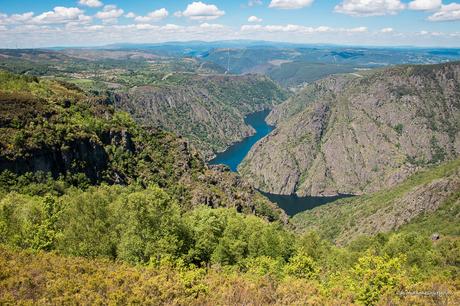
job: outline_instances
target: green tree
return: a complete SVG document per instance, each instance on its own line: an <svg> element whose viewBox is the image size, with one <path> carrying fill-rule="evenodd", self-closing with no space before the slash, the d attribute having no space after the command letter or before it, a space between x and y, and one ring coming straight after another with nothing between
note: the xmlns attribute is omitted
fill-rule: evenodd
<svg viewBox="0 0 460 306"><path fill-rule="evenodd" d="M185 225L181 220L180 211L177 203L171 199L167 193L158 187L150 187L144 191L136 192L127 196L127 198L116 202L116 212L115 217L118 222L116 226L116 230L119 236L119 242L117 246L117 253L120 258L133 263L146 263L150 261L159 262L165 257L178 257L184 252L187 245L188 235L187 229Z"/></svg>
<svg viewBox="0 0 460 306"><path fill-rule="evenodd" d="M236 211L232 211L232 214L228 216L227 224L222 237L212 255L212 262L228 265L232 265L242 261L241 260L247 257L248 253L248 247L246 227L242 216L237 214Z"/></svg>
<svg viewBox="0 0 460 306"><path fill-rule="evenodd" d="M294 240L292 235L282 228L282 226L278 223L270 223L254 216L247 216L245 220L247 225L248 247L249 256L253 257L268 256L272 258L276 258L280 257L286 260L291 256L294 245Z"/></svg>
<svg viewBox="0 0 460 306"><path fill-rule="evenodd" d="M50 196L42 197L21 195L14 193L10 193L0 201L0 242L24 248L30 248L38 250L53 250L58 232L57 223L60 210L54 198Z"/></svg>
<svg viewBox="0 0 460 306"><path fill-rule="evenodd" d="M284 261L280 258L275 259L271 257L265 256L258 256L260 257L249 258L245 260L243 265L246 272L247 273L252 276L263 277L269 277L275 279L281 279L283 276L283 267Z"/></svg>
<svg viewBox="0 0 460 306"><path fill-rule="evenodd" d="M319 269L314 261L311 257L304 253L298 253L289 259L288 263L285 267L286 274L295 277L299 278L312 279L318 276Z"/></svg>
<svg viewBox="0 0 460 306"><path fill-rule="evenodd" d="M73 255L90 257L103 256L114 258L116 256L115 249L116 245L115 238L115 226L113 222L111 206L113 202L124 196L123 191L121 187L114 187L102 186L100 187L91 187L86 192L74 191L64 196L61 200L65 205L64 212L60 222L63 232L58 244L58 248L61 252Z"/></svg>
<svg viewBox="0 0 460 306"><path fill-rule="evenodd" d="M406 256L406 261L407 265L425 269L434 264L436 260L434 256L431 242L428 237L419 234L415 232L410 232L408 233L399 233L391 235L383 249L383 253L389 256L394 257L403 255Z"/></svg>
<svg viewBox="0 0 460 306"><path fill-rule="evenodd" d="M210 262L212 255L218 244L220 239L222 236L226 226L228 212L224 209L214 209L207 207L201 207L194 210L186 216L186 221L192 233L193 247L190 248L186 257L189 262L200 264Z"/></svg>
<svg viewBox="0 0 460 306"><path fill-rule="evenodd" d="M399 257L391 258L387 256L378 256L367 254L359 259L357 264L351 269L351 285L352 289L357 295L356 297L359 302L365 305L374 305L378 303L383 296L395 291L402 286L403 278L404 274L401 268L404 261L403 258Z"/></svg>

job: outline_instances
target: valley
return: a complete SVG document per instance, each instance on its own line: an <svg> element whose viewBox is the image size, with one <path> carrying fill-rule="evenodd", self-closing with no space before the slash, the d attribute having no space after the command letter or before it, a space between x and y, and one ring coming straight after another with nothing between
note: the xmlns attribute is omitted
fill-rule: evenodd
<svg viewBox="0 0 460 306"><path fill-rule="evenodd" d="M218 153L216 157L208 162L213 165L223 164L227 166L234 172L238 172L238 167L251 149L257 142L267 136L274 128L265 121L271 110L265 110L248 115L245 119L245 123L255 129L256 133L252 136L246 138L242 141L231 146L222 153ZM288 216L292 216L296 214L313 208L322 205L335 201L348 196L342 195L327 197L299 197L295 195L284 195L269 193L261 193L265 196L279 207L285 211Z"/></svg>
<svg viewBox="0 0 460 306"><path fill-rule="evenodd" d="M460 190L460 62L460 51L417 48L369 48L239 41L148 44L114 44L99 48L75 48L0 50L0 304L75 304L228 305L393 305L458 304ZM398 292L449 292L441 298L398 294Z"/></svg>

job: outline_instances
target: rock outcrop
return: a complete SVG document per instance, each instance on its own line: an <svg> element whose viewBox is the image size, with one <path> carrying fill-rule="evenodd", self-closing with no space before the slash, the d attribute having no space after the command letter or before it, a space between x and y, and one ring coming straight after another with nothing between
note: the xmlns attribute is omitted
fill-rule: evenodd
<svg viewBox="0 0 460 306"><path fill-rule="evenodd" d="M322 196L329 195L370 193L399 183L422 167L454 158L460 153L460 62L436 65L418 66L403 66L366 72L361 75L356 74L333 76L309 85L296 95L274 109L267 121L278 126L273 132L254 146L239 168L240 173L261 190L272 193Z"/></svg>

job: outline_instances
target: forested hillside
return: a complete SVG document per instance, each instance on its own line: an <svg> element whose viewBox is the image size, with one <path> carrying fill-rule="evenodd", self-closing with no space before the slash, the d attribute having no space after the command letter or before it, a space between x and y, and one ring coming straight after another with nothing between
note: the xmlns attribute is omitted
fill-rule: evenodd
<svg viewBox="0 0 460 306"><path fill-rule="evenodd" d="M371 194L339 200L331 204L318 207L312 210L295 215L291 220L299 232L314 230L318 232L322 237L340 244L345 244L363 235L369 236L384 232L388 232L403 229L410 229L415 233L427 237L433 234L456 237L460 234L458 223L460 211L460 159L427 169L415 174L399 185Z"/></svg>
<svg viewBox="0 0 460 306"><path fill-rule="evenodd" d="M251 187L234 174L221 167L207 167L197 151L185 140L162 130L140 128L127 113L115 111L109 99L105 96L90 96L75 86L67 83L11 74L0 71L0 148L0 166L4 191L33 189L33 183L38 184L38 194L49 192L62 194L71 186L86 187L90 185L103 183L145 187L154 184L164 189L175 199L180 200L182 207L191 207L203 204L211 206L232 206L241 211L265 213L277 219L281 214L266 200Z"/></svg>
<svg viewBox="0 0 460 306"><path fill-rule="evenodd" d="M226 150L229 145L253 134L254 130L244 122L244 117L250 113L271 108L287 99L288 93L268 77L253 75L225 75L225 69L212 62L203 61L197 58L187 57L164 57L147 50L100 50L68 49L59 52L47 50L0 50L0 67L15 73L44 76L56 78L76 85L80 88L95 95L106 95L108 100L112 100L118 110L129 112L137 123L147 127L159 128L184 137L192 143L209 160L215 153Z"/></svg>

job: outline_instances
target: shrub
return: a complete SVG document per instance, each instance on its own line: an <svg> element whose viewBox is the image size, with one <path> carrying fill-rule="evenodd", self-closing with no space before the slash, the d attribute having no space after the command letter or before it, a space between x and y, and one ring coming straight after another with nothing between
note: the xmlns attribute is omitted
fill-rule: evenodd
<svg viewBox="0 0 460 306"><path fill-rule="evenodd" d="M404 273L401 268L404 261L404 259L400 257L391 258L386 256L385 257L368 254L359 259L357 264L353 268L351 272L351 277L350 281L353 292L357 293L356 299L361 303L365 305L374 305L378 303L383 296L392 292L395 293L397 289L402 287Z"/></svg>
<svg viewBox="0 0 460 306"><path fill-rule="evenodd" d="M289 263L285 266L285 270L286 274L295 277L299 278L312 279L316 278L318 275L318 268L316 264L313 259L304 253L298 253L289 259Z"/></svg>

